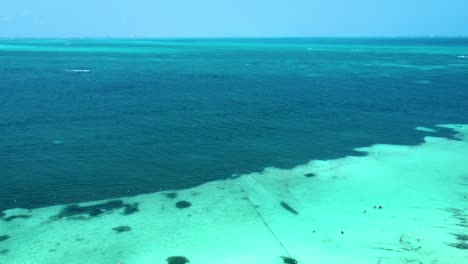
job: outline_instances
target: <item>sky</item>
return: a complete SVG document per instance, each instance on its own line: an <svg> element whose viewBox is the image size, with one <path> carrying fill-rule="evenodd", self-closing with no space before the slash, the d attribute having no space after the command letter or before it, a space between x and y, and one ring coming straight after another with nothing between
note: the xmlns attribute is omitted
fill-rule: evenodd
<svg viewBox="0 0 468 264"><path fill-rule="evenodd" d="M0 37L296 37L363 36L468 36L468 0L2 0L0 7Z"/></svg>

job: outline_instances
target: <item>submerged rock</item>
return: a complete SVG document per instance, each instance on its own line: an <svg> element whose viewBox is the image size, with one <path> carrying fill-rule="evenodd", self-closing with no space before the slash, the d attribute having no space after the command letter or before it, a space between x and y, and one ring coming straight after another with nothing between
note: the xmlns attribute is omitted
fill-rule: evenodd
<svg viewBox="0 0 468 264"><path fill-rule="evenodd" d="M176 203L176 207L181 209L190 207L192 204L190 202L186 201L179 201Z"/></svg>
<svg viewBox="0 0 468 264"><path fill-rule="evenodd" d="M290 257L281 256L282 259L285 264L297 264L298 262L298 261Z"/></svg>
<svg viewBox="0 0 468 264"><path fill-rule="evenodd" d="M299 213L289 205L283 201L280 204L282 207L293 214L298 215Z"/></svg>
<svg viewBox="0 0 468 264"><path fill-rule="evenodd" d="M167 193L164 195L168 198L173 199L177 197L179 195L175 192L169 192L171 193Z"/></svg>
<svg viewBox="0 0 468 264"><path fill-rule="evenodd" d="M314 173L307 173L303 175L306 177L314 177L317 175Z"/></svg>
<svg viewBox="0 0 468 264"><path fill-rule="evenodd" d="M112 230L116 231L118 233L127 232L131 231L131 227L129 226L117 226L119 227L114 227Z"/></svg>
<svg viewBox="0 0 468 264"><path fill-rule="evenodd" d="M3 241L8 240L10 237L11 236L5 235L0 235L0 242Z"/></svg>
<svg viewBox="0 0 468 264"><path fill-rule="evenodd" d="M169 263L167 264L185 264L190 262L186 257L182 256L170 256L172 257L169 257L165 260Z"/></svg>

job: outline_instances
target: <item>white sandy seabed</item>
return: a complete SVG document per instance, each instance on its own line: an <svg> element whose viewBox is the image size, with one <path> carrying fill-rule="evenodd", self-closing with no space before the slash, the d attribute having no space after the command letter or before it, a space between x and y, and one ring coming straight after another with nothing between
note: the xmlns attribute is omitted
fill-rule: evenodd
<svg viewBox="0 0 468 264"><path fill-rule="evenodd" d="M296 263L291 259L281 258L290 256L300 263L342 264L439 263L468 263L468 138L468 125L443 125L456 131L459 140L436 137L426 137L425 142L417 146L379 145L356 149L368 155L359 157L353 156L332 160L315 160L288 170L268 168L259 173L252 173L235 178L207 183L194 188L170 192L162 192L123 198L116 202L100 201L84 203L74 207L56 206L31 210L15 209L5 211L0 222L0 263L95 264L164 264L170 256L181 256L185 258L172 258L171 264L207 264L211 263L230 264L267 264ZM176 202L188 201L192 206L178 209ZM120 226L120 232L113 229Z"/></svg>

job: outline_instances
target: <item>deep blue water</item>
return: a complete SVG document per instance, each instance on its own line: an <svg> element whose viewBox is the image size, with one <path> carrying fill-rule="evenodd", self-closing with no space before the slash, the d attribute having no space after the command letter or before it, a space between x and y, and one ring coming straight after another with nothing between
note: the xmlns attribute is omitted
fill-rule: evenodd
<svg viewBox="0 0 468 264"><path fill-rule="evenodd" d="M29 208L146 193L165 189L184 188L237 174L261 170L268 166L287 168L315 159L327 159L353 155L353 148L377 143L418 144L427 133L414 130L415 126L430 126L443 123L468 123L468 39L308 39L144 40L92 39L54 40L5 40L0 40L0 209L15 207ZM450 131L440 130L439 136L448 136Z"/></svg>

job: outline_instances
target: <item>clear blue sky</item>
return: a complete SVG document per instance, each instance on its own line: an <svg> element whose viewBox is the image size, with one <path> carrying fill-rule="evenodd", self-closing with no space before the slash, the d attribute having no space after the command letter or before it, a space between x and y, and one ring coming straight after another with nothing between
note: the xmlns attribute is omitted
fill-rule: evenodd
<svg viewBox="0 0 468 264"><path fill-rule="evenodd" d="M132 36L151 37L198 37L273 36L387 36L468 35L468 0L3 0L0 6L0 37L103 37L107 36L124 37Z"/></svg>

